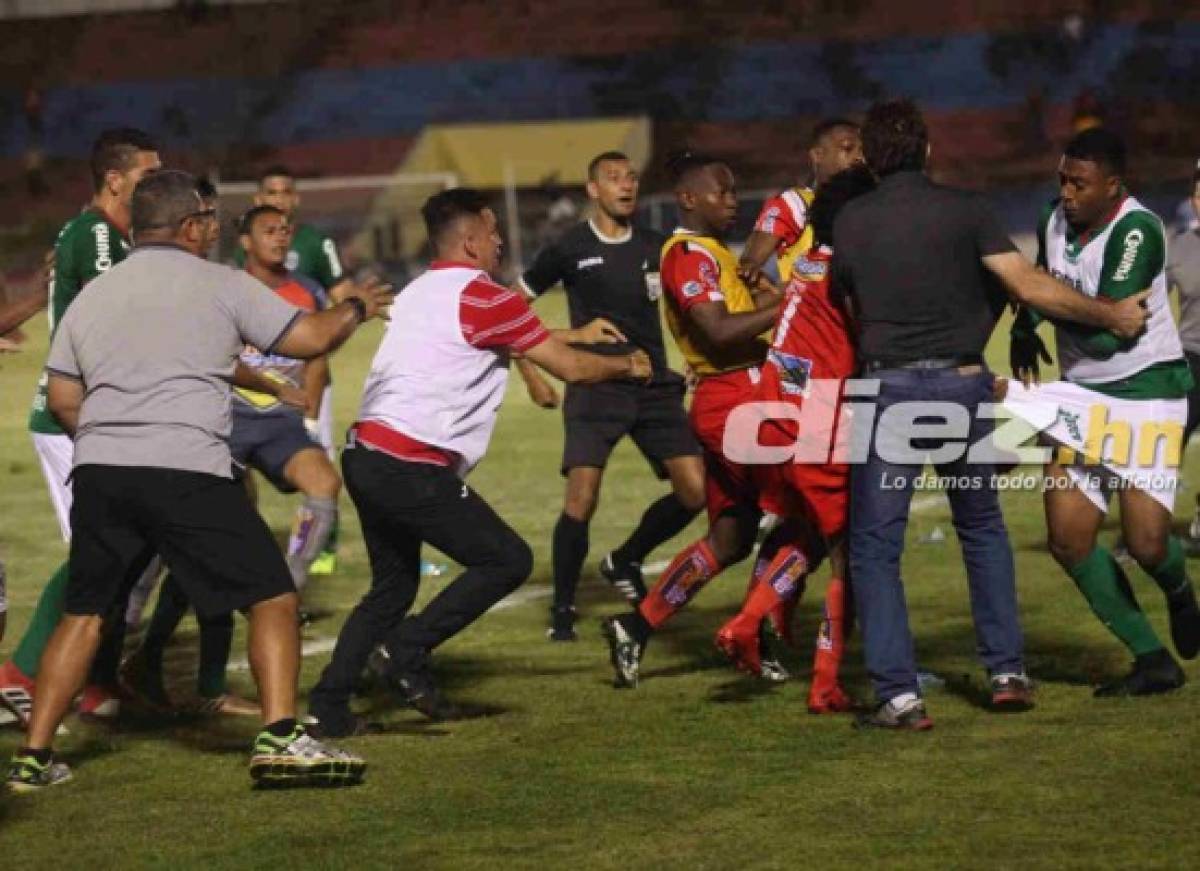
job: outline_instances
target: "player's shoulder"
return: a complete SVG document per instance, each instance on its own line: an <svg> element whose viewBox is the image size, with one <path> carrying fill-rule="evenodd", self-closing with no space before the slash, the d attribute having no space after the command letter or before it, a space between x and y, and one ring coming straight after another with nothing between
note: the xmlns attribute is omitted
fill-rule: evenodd
<svg viewBox="0 0 1200 871"><path fill-rule="evenodd" d="M1117 219L1113 229L1113 236L1135 232L1145 235L1149 235L1162 240L1166 239L1166 229L1164 223L1158 215L1138 202L1134 200L1127 211Z"/></svg>
<svg viewBox="0 0 1200 871"><path fill-rule="evenodd" d="M82 240L94 240L101 237L105 239L121 236L119 231L109 223L107 217L94 208L87 208L65 222L60 231L57 244L72 244Z"/></svg>
<svg viewBox="0 0 1200 871"><path fill-rule="evenodd" d="M492 307L509 303L522 299L521 295L508 288L492 279L485 271L479 270L475 275L469 276L461 291L460 299L463 305L482 307Z"/></svg>

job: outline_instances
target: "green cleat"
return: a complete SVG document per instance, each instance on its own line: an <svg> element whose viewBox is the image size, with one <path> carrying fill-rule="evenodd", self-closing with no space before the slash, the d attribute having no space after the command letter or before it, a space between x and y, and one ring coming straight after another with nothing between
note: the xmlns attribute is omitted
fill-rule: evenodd
<svg viewBox="0 0 1200 871"><path fill-rule="evenodd" d="M265 730L259 733L254 745L250 766L250 774L256 785L266 787L316 786L347 786L361 783L366 769L366 763L362 758L326 745L309 735L304 726L298 724L290 735L280 738Z"/></svg>
<svg viewBox="0 0 1200 871"><path fill-rule="evenodd" d="M329 550L321 552L308 568L308 574L314 576L325 576L333 574L336 570L338 561L336 552Z"/></svg>
<svg viewBox="0 0 1200 871"><path fill-rule="evenodd" d="M6 780L7 788L14 793L28 793L64 783L72 779L72 773L67 765L51 760L45 764L39 763L33 755L16 753L12 758L10 770Z"/></svg>

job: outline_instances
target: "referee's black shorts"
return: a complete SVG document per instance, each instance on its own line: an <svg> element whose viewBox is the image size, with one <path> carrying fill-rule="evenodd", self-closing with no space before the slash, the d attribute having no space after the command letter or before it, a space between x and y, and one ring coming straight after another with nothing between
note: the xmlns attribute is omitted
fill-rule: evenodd
<svg viewBox="0 0 1200 871"><path fill-rule="evenodd" d="M686 387L684 380L674 372L665 377L657 375L651 384L646 385L625 381L614 381L588 385L567 385L563 408L565 428L564 449L561 471L565 476L570 469L583 466L603 468L616 444L624 436L629 435L660 478L667 477L663 461L682 456L700 455L700 447L693 433L683 403Z"/></svg>
<svg viewBox="0 0 1200 871"><path fill-rule="evenodd" d="M251 504L243 486L228 478L195 472L161 468L84 465L74 471L69 583L64 597L66 614L107 616L125 599L152 554L160 554L201 618L225 614L295 590L281 552L265 522Z"/></svg>

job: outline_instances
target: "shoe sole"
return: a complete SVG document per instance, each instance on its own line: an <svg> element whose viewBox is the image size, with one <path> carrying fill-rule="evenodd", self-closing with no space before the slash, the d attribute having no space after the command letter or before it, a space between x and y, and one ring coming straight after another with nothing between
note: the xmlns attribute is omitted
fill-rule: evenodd
<svg viewBox="0 0 1200 871"><path fill-rule="evenodd" d="M265 756L256 756L251 759L250 774L256 785L267 787L318 786L346 786L360 783L365 775L366 763L361 760L328 760L314 762L291 757Z"/></svg>
<svg viewBox="0 0 1200 871"><path fill-rule="evenodd" d="M990 708L993 712L1002 713L1016 713L1027 712L1035 707L1034 701L1027 693L1012 692L1014 693L997 693L991 697Z"/></svg>
<svg viewBox="0 0 1200 871"><path fill-rule="evenodd" d="M615 677L614 688L620 688L637 689L639 676L636 671L631 679L627 674L621 663L618 651L618 646L625 643L618 638L612 620L601 620L601 631L610 648L610 663L613 668Z"/></svg>

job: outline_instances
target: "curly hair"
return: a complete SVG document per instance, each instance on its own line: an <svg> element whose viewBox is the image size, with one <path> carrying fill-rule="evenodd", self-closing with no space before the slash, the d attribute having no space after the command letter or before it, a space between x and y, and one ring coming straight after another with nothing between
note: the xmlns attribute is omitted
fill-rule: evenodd
<svg viewBox="0 0 1200 871"><path fill-rule="evenodd" d="M928 133L924 120L916 106L909 99L878 103L872 106L868 112L861 131L865 159L869 167L879 177L902 171L918 171L924 168L928 150Z"/></svg>
<svg viewBox="0 0 1200 871"><path fill-rule="evenodd" d="M833 225L843 206L850 201L875 189L877 183L869 168L859 164L837 174L820 186L810 210L809 219L814 232L814 240L817 245L833 245Z"/></svg>

